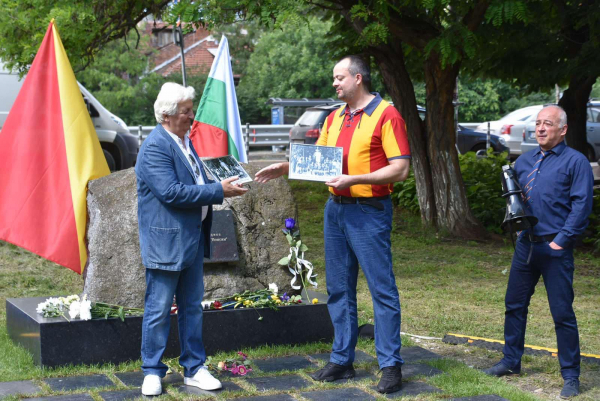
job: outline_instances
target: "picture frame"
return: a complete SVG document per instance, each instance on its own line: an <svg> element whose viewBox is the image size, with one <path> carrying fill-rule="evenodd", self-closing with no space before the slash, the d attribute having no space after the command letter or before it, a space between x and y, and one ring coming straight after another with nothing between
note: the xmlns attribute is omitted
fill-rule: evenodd
<svg viewBox="0 0 600 401"><path fill-rule="evenodd" d="M204 159L201 160L206 170L219 182L231 177L236 176L240 177L232 184L241 184L253 181L252 179L236 159L231 154L223 157Z"/></svg>
<svg viewBox="0 0 600 401"><path fill-rule="evenodd" d="M289 163L289 179L326 182L337 176L342 175L343 155L343 147L334 147L291 143L290 148Z"/></svg>

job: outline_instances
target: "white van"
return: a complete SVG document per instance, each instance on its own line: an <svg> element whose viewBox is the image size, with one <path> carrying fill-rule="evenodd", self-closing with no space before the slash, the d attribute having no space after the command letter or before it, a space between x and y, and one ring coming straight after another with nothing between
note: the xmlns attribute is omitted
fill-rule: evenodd
<svg viewBox="0 0 600 401"><path fill-rule="evenodd" d="M138 137L131 134L123 120L109 111L101 104L82 85L78 83L81 92L91 117L111 172L133 167L135 164L139 147ZM24 78L20 80L17 74L13 74L4 68L4 64L0 60L0 88L2 88L2 95L0 95L0 131L22 86Z"/></svg>

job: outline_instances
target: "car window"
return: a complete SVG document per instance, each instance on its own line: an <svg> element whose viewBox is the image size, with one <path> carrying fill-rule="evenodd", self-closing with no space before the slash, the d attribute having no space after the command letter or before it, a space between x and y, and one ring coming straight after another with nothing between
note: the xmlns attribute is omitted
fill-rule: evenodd
<svg viewBox="0 0 600 401"><path fill-rule="evenodd" d="M539 110L536 108L524 108L526 109L521 109L514 111L503 117L498 121L509 121L507 120L516 121L524 121L526 120L534 114L536 114Z"/></svg>
<svg viewBox="0 0 600 401"><path fill-rule="evenodd" d="M315 126L320 124L324 122L326 118L330 111L324 110L307 110L299 118L294 125L297 126Z"/></svg>
<svg viewBox="0 0 600 401"><path fill-rule="evenodd" d="M591 107L587 109L587 121L590 122L600 122L600 109L596 108L591 108Z"/></svg>

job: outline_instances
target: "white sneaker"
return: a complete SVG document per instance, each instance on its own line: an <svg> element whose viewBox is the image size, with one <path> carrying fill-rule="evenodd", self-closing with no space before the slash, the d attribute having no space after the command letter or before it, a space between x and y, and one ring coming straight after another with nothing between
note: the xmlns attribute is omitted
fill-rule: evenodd
<svg viewBox="0 0 600 401"><path fill-rule="evenodd" d="M222 385L220 381L212 376L208 369L203 365L193 377L184 377L184 383L185 385L197 387L203 390L214 390L221 389Z"/></svg>
<svg viewBox="0 0 600 401"><path fill-rule="evenodd" d="M148 396L153 396L160 395L162 392L161 378L157 375L150 374L145 376L141 391L143 395Z"/></svg>

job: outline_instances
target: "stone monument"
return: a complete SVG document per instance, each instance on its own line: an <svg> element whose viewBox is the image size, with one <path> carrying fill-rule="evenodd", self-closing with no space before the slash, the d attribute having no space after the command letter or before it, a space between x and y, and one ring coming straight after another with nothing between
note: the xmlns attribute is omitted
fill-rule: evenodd
<svg viewBox="0 0 600 401"><path fill-rule="evenodd" d="M89 256L84 275L84 291L91 300L131 307L143 307L145 290L145 269L141 262L138 232L136 178L132 167L89 182L87 196L89 219L87 236ZM248 183L249 190L244 196L225 199L222 205L214 205L213 210L227 210L232 213L238 248L237 262L215 263L205 260L204 270L205 300L226 297L238 292L267 288L269 284L275 282L282 293L291 291L290 282L292 277L287 268L276 263L287 254L289 245L282 232L286 218L297 216L297 210L287 180L280 178L264 184ZM252 177L261 168L251 163L243 166ZM218 228L213 225L213 232Z"/></svg>

